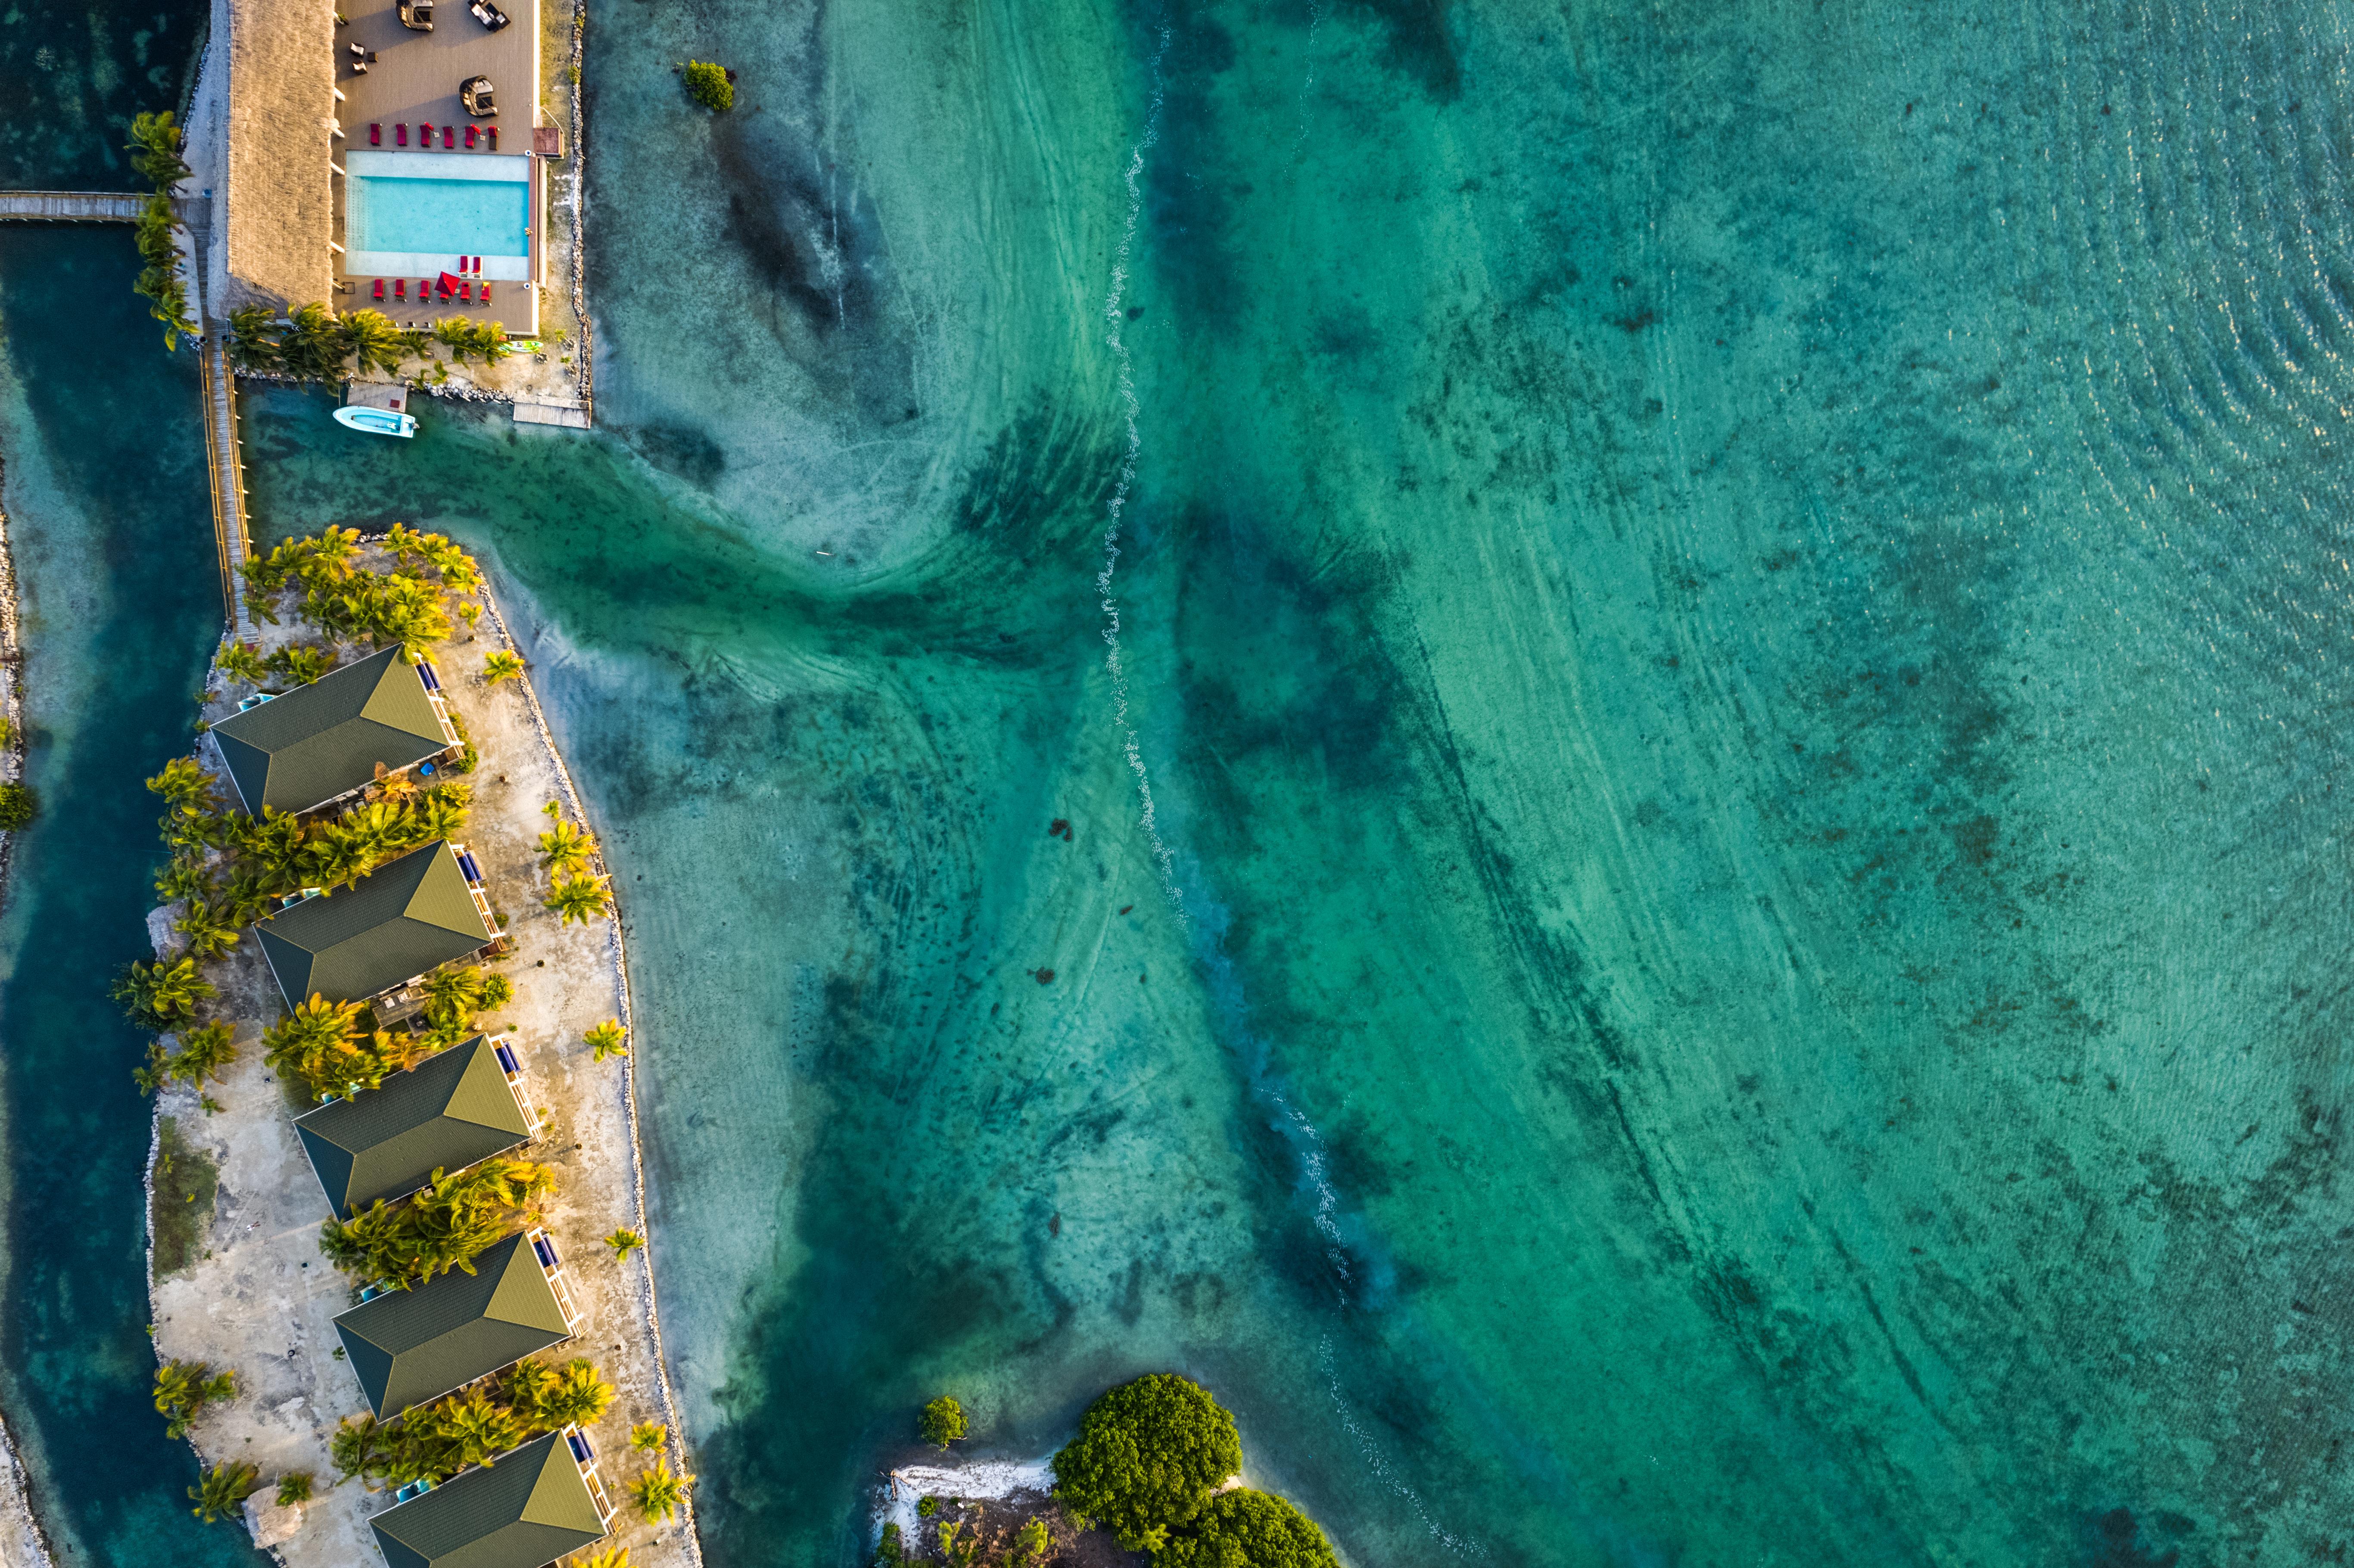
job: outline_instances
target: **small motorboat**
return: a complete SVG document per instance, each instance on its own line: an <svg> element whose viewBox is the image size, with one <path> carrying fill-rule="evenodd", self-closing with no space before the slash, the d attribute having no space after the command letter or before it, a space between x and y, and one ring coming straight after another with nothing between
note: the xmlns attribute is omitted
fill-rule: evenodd
<svg viewBox="0 0 2354 1568"><path fill-rule="evenodd" d="M386 408L360 406L343 406L334 411L334 418L345 427L366 433L410 439L416 434L417 421L413 416Z"/></svg>

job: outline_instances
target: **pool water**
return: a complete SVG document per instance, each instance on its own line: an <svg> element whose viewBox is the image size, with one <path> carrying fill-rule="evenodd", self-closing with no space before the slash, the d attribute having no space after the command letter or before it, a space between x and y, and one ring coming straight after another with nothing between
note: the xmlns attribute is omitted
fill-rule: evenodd
<svg viewBox="0 0 2354 1568"><path fill-rule="evenodd" d="M403 272L448 264L460 254L522 260L529 255L529 160L519 155L354 154L348 156L350 178L345 215L353 271Z"/></svg>

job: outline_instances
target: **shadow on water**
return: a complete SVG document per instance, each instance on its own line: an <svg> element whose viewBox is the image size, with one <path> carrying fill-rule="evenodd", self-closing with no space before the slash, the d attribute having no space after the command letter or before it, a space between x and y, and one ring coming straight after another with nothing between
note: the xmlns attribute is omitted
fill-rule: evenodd
<svg viewBox="0 0 2354 1568"><path fill-rule="evenodd" d="M150 1135L146 1103L129 1075L145 1045L104 995L111 972L144 954L156 809L141 780L188 744L189 703L220 625L193 359L164 357L153 323L129 288L138 260L121 230L20 227L0 229L0 323L15 383L0 430L7 459L6 508L26 616L29 776L43 802L43 817L16 846L0 935L0 1040L5 1040L6 1270L0 1333L5 1402L35 1474L37 1502L64 1562L116 1565L256 1562L240 1529L196 1524L182 1494L196 1473L186 1445L167 1440L148 1397L155 1358L148 1334L142 1178Z"/></svg>

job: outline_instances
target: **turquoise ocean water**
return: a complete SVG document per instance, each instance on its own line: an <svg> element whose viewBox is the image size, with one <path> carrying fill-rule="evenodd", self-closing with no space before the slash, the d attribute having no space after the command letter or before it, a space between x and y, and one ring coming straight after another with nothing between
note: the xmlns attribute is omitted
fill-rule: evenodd
<svg viewBox="0 0 2354 1568"><path fill-rule="evenodd" d="M2347 645L2348 37L2325 7L1437 7L1393 1L1261 7L1013 5L593 12L588 75L599 434L581 437L432 405L413 444L347 437L315 396L248 400L254 503L275 532L403 519L448 527L492 557L620 874L636 975L663 1300L716 1564L851 1563L863 1549L859 1489L931 1393L964 1398L985 1449L1042 1453L1106 1382L1165 1366L1205 1379L1240 1415L1251 1476L1299 1499L1356 1563L2292 1563L2354 1545L2346 1470L2342 775ZM680 102L665 64L690 55L739 65L738 110L712 122Z"/></svg>

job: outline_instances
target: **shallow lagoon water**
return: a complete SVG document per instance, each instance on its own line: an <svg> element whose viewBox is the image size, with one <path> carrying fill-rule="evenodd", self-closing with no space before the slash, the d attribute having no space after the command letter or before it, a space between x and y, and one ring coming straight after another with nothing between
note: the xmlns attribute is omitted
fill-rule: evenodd
<svg viewBox="0 0 2354 1568"><path fill-rule="evenodd" d="M1356 1563L2294 1563L2342 1550L2349 1503L2335 1449L2344 1397L2342 835L2348 308L2342 24L2316 10L1584 9L910 7L705 15L634 5L598 16L589 69L600 435L581 438L432 405L413 444L345 436L316 397L265 392L247 405L256 506L277 531L405 519L450 528L493 557L620 874L636 969L664 1301L716 1563L849 1563L860 1554L859 1487L931 1393L958 1392L990 1448L1041 1452L1105 1382L1169 1365L1207 1379L1241 1415L1250 1474L1299 1499ZM754 62L731 120L695 117L657 66L687 54Z"/></svg>

